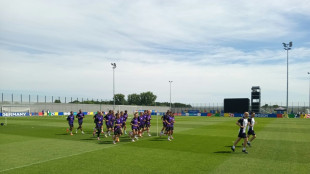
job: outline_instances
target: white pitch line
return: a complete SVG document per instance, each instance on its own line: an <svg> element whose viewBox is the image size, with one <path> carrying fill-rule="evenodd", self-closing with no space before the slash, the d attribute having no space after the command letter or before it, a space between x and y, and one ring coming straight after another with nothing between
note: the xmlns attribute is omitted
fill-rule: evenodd
<svg viewBox="0 0 310 174"><path fill-rule="evenodd" d="M127 142L125 143L113 145L106 147L99 148L95 150L91 150L78 153L64 156L59 157L50 159L48 160L41 161L28 164L20 166L7 169L3 170L0 171L0 173L16 169L27 167L38 164L47 162L60 159L64 158L69 157L80 155L82 154L91 152L104 149L106 148L115 147L117 146L127 144L132 142ZM153 137L145 137L145 139L138 139L141 140L145 140L151 138L155 138Z"/></svg>

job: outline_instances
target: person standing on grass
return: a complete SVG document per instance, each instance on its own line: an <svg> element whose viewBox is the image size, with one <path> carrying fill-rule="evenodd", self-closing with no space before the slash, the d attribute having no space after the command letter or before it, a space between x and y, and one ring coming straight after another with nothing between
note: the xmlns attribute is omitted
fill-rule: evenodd
<svg viewBox="0 0 310 174"><path fill-rule="evenodd" d="M95 120L96 124L97 134L97 139L100 140L100 136L101 130L103 123L104 117L103 119L103 114L101 112L97 113L99 115L97 115Z"/></svg>
<svg viewBox="0 0 310 174"><path fill-rule="evenodd" d="M124 132L124 134L127 134L126 129L127 129L126 124L127 118L128 120L128 114L126 109L125 112L123 116L123 125L122 125Z"/></svg>
<svg viewBox="0 0 310 174"><path fill-rule="evenodd" d="M139 126L138 117L138 113L136 113L138 112L134 113L134 118L132 119L130 124L131 124L132 131L131 134L132 142L136 142L135 141L134 139L138 140L138 136L137 138L138 134Z"/></svg>
<svg viewBox="0 0 310 174"><path fill-rule="evenodd" d="M172 115L171 111L166 119L166 130L168 137L168 141L171 141L171 137L173 137L171 135L173 127L174 119L173 115L172 117L173 113Z"/></svg>
<svg viewBox="0 0 310 174"><path fill-rule="evenodd" d="M146 120L145 124L146 130L148 134L148 136L151 136L150 131L151 121L152 117L151 119L151 115L150 111L148 111L146 112L146 116L145 120Z"/></svg>
<svg viewBox="0 0 310 174"><path fill-rule="evenodd" d="M236 123L236 125L238 125L240 127L238 137L231 148L233 152L235 151L235 147L239 141L243 138L244 140L242 152L247 153L249 153L246 150L247 141L248 139L246 135L246 128L248 125L248 121L249 113L247 112L245 112L243 117L239 119Z"/></svg>
<svg viewBox="0 0 310 174"><path fill-rule="evenodd" d="M256 122L255 121L254 116L255 118L255 113L253 112L250 113L251 117L249 118L248 119L248 124L249 122L248 126L248 130L247 135L248 140L247 145L251 147L251 143L256 137L255 131L254 130L254 126ZM249 139L252 134L252 137L249 141Z"/></svg>
<svg viewBox="0 0 310 174"><path fill-rule="evenodd" d="M77 113L76 118L78 118L78 122L79 126L76 130L76 134L78 130L79 129L80 129L82 134L84 134L82 127L83 122L83 118L85 118L84 114L80 108L78 115Z"/></svg>
<svg viewBox="0 0 310 174"><path fill-rule="evenodd" d="M121 134L121 129L122 121L121 121L119 113L116 113L115 117L116 116L115 122L113 139L113 144L116 144L116 142L119 142L119 138Z"/></svg>
<svg viewBox="0 0 310 174"><path fill-rule="evenodd" d="M69 129L67 129L67 133L70 129L70 135L73 135L72 132L74 125L74 116L73 111L71 111L69 117L68 115L67 120L69 125Z"/></svg>

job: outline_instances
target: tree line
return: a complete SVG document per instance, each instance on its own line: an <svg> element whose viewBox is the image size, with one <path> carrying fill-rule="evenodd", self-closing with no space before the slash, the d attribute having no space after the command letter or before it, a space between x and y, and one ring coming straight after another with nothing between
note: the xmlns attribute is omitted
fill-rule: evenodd
<svg viewBox="0 0 310 174"><path fill-rule="evenodd" d="M145 92L138 94L137 93L129 94L126 101L125 96L124 94L115 94L114 96L116 106L117 105L134 105L153 106L170 106L170 103L168 102L156 102L157 96L151 92L149 91ZM91 100L83 101L74 100L74 101L68 103L83 104L107 104L112 105L114 104L114 100L106 101ZM191 107L191 105L180 103L172 103L173 107L182 107L187 108ZM55 103L61 103L60 100L55 100Z"/></svg>

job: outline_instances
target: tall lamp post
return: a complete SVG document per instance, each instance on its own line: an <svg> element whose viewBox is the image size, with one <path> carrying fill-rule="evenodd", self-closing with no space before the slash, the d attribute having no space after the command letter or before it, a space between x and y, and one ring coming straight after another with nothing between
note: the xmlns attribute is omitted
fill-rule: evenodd
<svg viewBox="0 0 310 174"><path fill-rule="evenodd" d="M309 77L309 110L310 108L310 76ZM310 75L310 71L309 73L308 71L308 75Z"/></svg>
<svg viewBox="0 0 310 174"><path fill-rule="evenodd" d="M173 81L169 81L170 85L170 112L172 109L171 96L171 85Z"/></svg>
<svg viewBox="0 0 310 174"><path fill-rule="evenodd" d="M287 52L287 88L286 103L286 107L287 113L288 115L288 51L291 50L292 45L292 41L291 40L288 44L284 43L282 43L284 47L284 48Z"/></svg>
<svg viewBox="0 0 310 174"><path fill-rule="evenodd" d="M113 110L115 110L115 75L116 63L111 63L113 70L113 102L114 102L113 106Z"/></svg>

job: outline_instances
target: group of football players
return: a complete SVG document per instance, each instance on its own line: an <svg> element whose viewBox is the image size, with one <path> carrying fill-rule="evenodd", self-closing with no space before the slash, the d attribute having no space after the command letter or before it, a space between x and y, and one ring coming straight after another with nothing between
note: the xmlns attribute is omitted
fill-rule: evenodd
<svg viewBox="0 0 310 174"><path fill-rule="evenodd" d="M93 117L95 125L93 132L93 136L97 135L97 139L100 140L100 134L104 134L105 137L111 136L111 133L113 133L112 139L114 144L119 141L120 135L127 134L126 130L127 128L126 123L128 116L127 110L115 113L113 110L111 110L103 117L104 112L98 111ZM147 136L151 136L150 132L151 120L152 119L150 110L146 110L143 112L138 113L138 112L134 113L134 116L130 123L132 130L128 133L133 143L140 138L138 137L143 137L143 133L147 132ZM80 109L79 112L76 116L78 119L79 126L76 130L76 134L80 128L82 134L84 134L83 127L82 129L83 119L85 116ZM74 116L72 110L67 118L69 125L69 129L66 129L68 133L70 129L70 135L73 135L72 131L73 129L73 125L75 116ZM106 126L106 132L103 131L103 125L104 121ZM170 130L166 129L169 131L168 135L170 135Z"/></svg>

